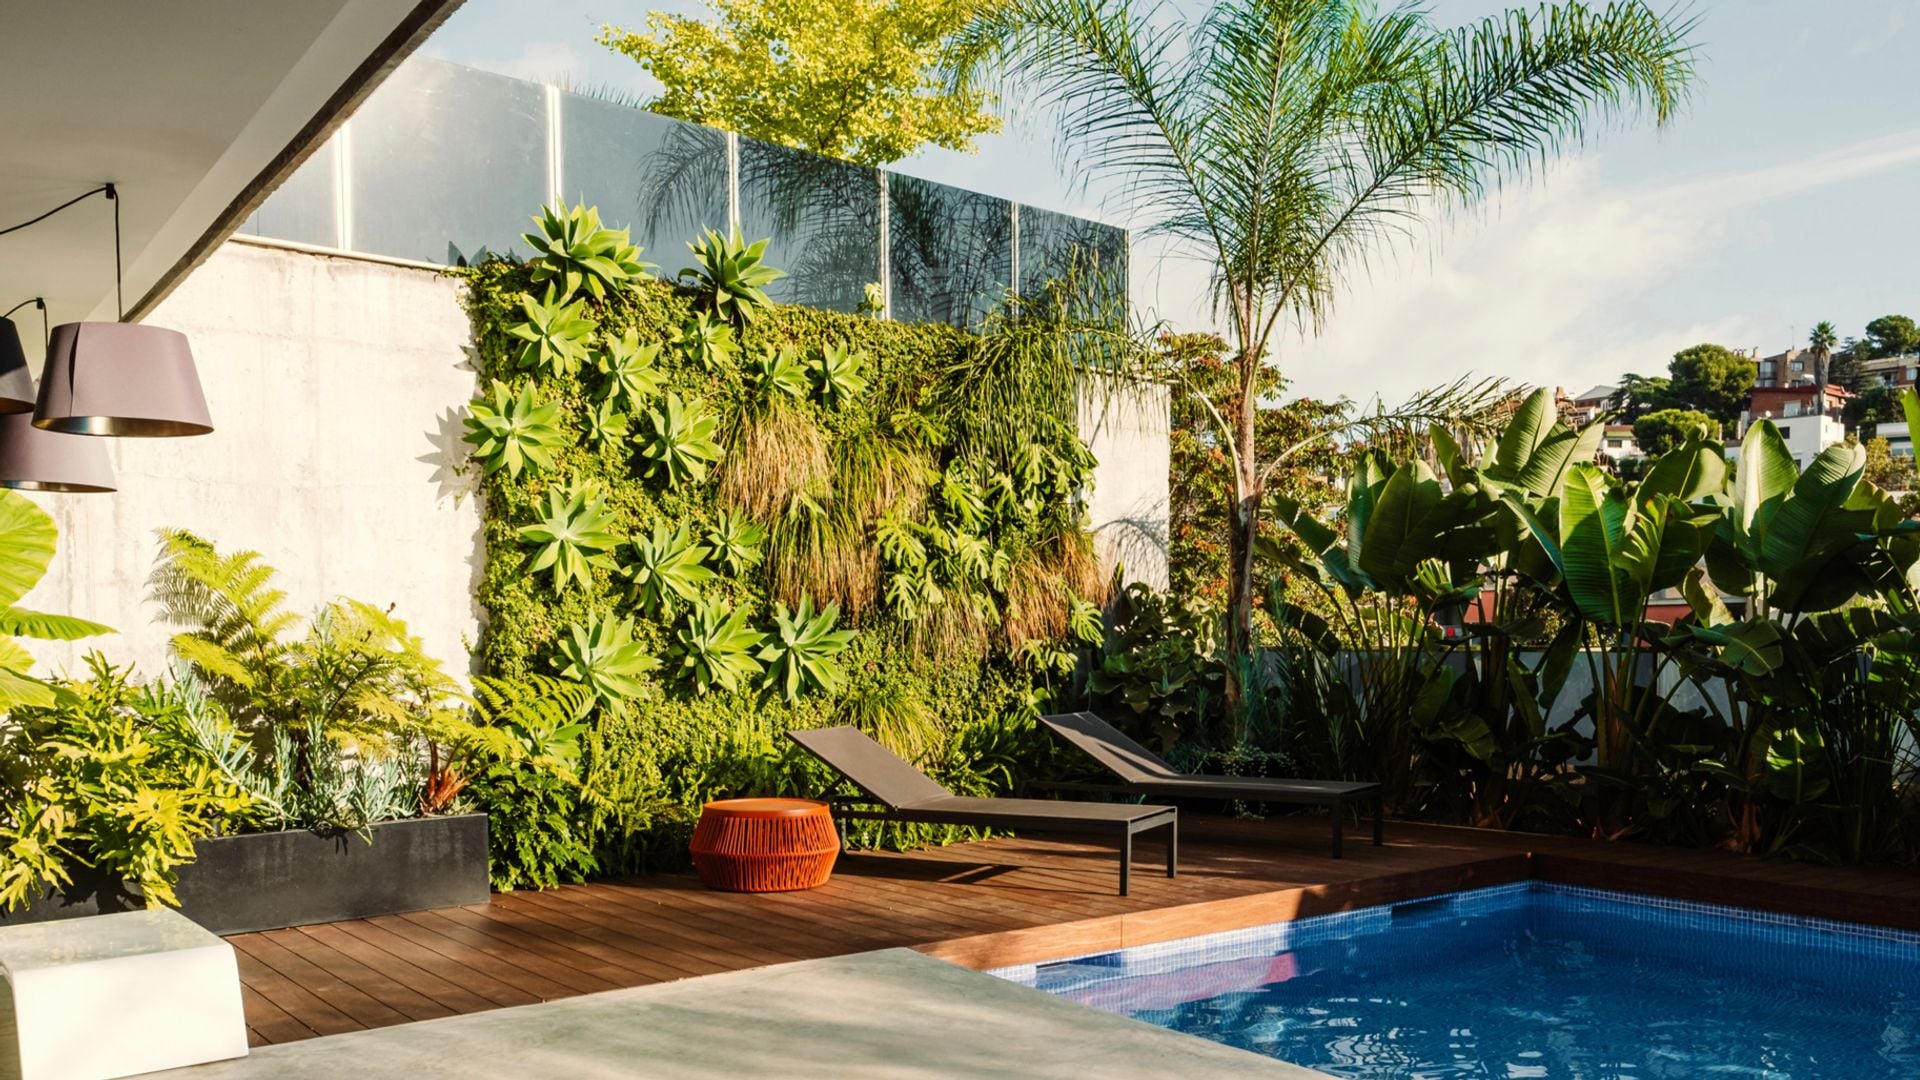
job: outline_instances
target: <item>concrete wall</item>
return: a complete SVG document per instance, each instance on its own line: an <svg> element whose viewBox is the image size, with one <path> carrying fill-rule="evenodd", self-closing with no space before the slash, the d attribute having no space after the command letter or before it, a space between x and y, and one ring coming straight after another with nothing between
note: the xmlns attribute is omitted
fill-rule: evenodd
<svg viewBox="0 0 1920 1080"><path fill-rule="evenodd" d="M454 672L464 672L483 616L473 597L484 559L479 505L465 468L462 416L476 384L467 356L471 333L457 282L428 269L237 242L226 244L168 298L147 322L183 331L191 341L217 431L199 438L109 440L120 491L110 495L33 495L60 523L60 552L26 605L103 621L121 633L81 643L33 643L43 664L74 670L91 646L151 674L163 669L170 628L155 624L144 586L156 552L155 529L172 526L198 531L225 550L256 549L279 573L290 607L303 614L337 596L390 605ZM1168 406L1164 388L1150 387L1089 400L1081 427L1099 461L1089 508L1102 551L1139 579L1166 584Z"/></svg>
<svg viewBox="0 0 1920 1080"><path fill-rule="evenodd" d="M90 646L152 674L163 667L170 628L154 624L144 583L156 555L155 529L171 525L195 530L226 550L254 549L277 569L291 608L303 614L341 595L394 609L455 672L467 670L465 641L476 639L480 612L472 597L482 563L479 507L454 469L460 459L461 407L475 389L463 347L470 336L457 282L425 270L229 242L191 276L145 321L183 331L191 341L216 431L193 439L108 439L120 490L108 495L32 495L59 521L60 548L49 574L24 602L30 606L79 615L117 627L119 635L74 644L36 643L33 650L47 664L73 667Z"/></svg>
<svg viewBox="0 0 1920 1080"><path fill-rule="evenodd" d="M1164 589L1169 584L1168 555L1170 445L1170 402L1166 385L1136 384L1092 392L1080 409L1080 431L1098 462L1089 503L1089 513L1097 545L1104 559L1123 568L1126 578Z"/></svg>

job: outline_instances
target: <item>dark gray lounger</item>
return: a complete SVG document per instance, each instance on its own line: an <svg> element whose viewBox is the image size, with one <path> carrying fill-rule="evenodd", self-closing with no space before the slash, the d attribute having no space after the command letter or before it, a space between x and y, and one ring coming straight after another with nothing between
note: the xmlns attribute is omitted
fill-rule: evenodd
<svg viewBox="0 0 1920 1080"><path fill-rule="evenodd" d="M1133 836L1139 832L1165 827L1167 851L1166 874L1171 878L1177 874L1177 810L1165 806L1030 799L961 797L953 794L853 726L788 731L788 735L804 749L846 779L863 794L861 798L828 797L839 818L968 826L997 829L1101 834L1115 837L1119 843L1119 893L1128 895Z"/></svg>
<svg viewBox="0 0 1920 1080"><path fill-rule="evenodd" d="M1341 858L1344 817L1350 804L1364 801L1372 803L1373 844L1383 844L1383 809L1381 786L1373 783L1236 777L1182 773L1092 712L1041 716L1040 722L1120 778L1121 784L1050 783L1039 786L1056 790L1106 792L1170 798L1185 797L1330 806L1332 813L1332 858Z"/></svg>

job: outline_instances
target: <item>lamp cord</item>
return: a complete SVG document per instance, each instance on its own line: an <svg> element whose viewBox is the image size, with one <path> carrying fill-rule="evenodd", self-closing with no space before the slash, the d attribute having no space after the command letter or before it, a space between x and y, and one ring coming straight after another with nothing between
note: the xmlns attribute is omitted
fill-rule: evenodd
<svg viewBox="0 0 1920 1080"><path fill-rule="evenodd" d="M19 303L7 311L4 315L0 315L0 319L10 318L16 312L30 304L34 305L38 308L42 318L43 326L43 348L50 348L50 329L47 306L43 297L34 297Z"/></svg>
<svg viewBox="0 0 1920 1080"><path fill-rule="evenodd" d="M110 198L114 198L114 184L108 183L85 192L27 221L0 230L0 237L38 223L94 195L105 193Z"/></svg>
<svg viewBox="0 0 1920 1080"><path fill-rule="evenodd" d="M125 322L125 315L122 276L122 252L120 203L117 197L116 186L110 182L103 185L105 196L113 205L115 278L117 321Z"/></svg>

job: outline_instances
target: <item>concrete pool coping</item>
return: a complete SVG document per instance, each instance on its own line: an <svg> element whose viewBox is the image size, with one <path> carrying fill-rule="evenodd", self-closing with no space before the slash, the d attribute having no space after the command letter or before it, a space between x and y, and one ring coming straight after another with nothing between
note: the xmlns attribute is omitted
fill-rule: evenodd
<svg viewBox="0 0 1920 1080"><path fill-rule="evenodd" d="M996 1078L1156 1080L1169 1076L1311 1078L1320 1073L1077 1004L906 949L896 948L772 966L258 1048L249 1057L152 1075L187 1080L446 1078L566 1076L572 1080L636 1076L694 1080L733 1078Z"/></svg>

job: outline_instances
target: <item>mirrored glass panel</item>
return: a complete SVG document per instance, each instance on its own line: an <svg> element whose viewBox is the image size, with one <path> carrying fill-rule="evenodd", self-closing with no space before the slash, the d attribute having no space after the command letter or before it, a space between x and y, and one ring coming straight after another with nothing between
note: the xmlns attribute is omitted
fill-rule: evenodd
<svg viewBox="0 0 1920 1080"><path fill-rule="evenodd" d="M1047 282L1075 274L1113 275L1123 287L1128 275L1128 246L1126 230L1092 221L1024 205L1019 207L1019 258L1020 290L1023 296L1039 295Z"/></svg>
<svg viewBox="0 0 1920 1080"><path fill-rule="evenodd" d="M337 156L337 139L330 139L319 148L276 189L238 231L246 234L331 248L340 247L335 183Z"/></svg>
<svg viewBox="0 0 1920 1080"><path fill-rule="evenodd" d="M416 56L395 72L351 119L349 126L350 247L357 251L439 263L475 260L483 249L501 252L526 249L519 236L532 228L532 218L547 199L546 121L541 86Z"/></svg>
<svg viewBox="0 0 1920 1080"><path fill-rule="evenodd" d="M888 174L891 314L895 320L910 322L943 322L962 327L974 327L1010 287L1012 276L1012 205L1005 200L913 177Z"/></svg>
<svg viewBox="0 0 1920 1080"><path fill-rule="evenodd" d="M739 197L742 235L748 242L771 237L767 261L788 274L765 290L773 300L850 313L860 307L867 285L878 283L880 274L879 188L876 170L743 138L739 144Z"/></svg>
<svg viewBox="0 0 1920 1080"><path fill-rule="evenodd" d="M605 225L629 228L631 239L645 249L643 259L658 264L663 275L670 276L692 261L686 245L709 227L725 233L728 223L726 136L718 130L687 124L628 106L564 92L561 96L561 194L567 202L598 206Z"/></svg>

